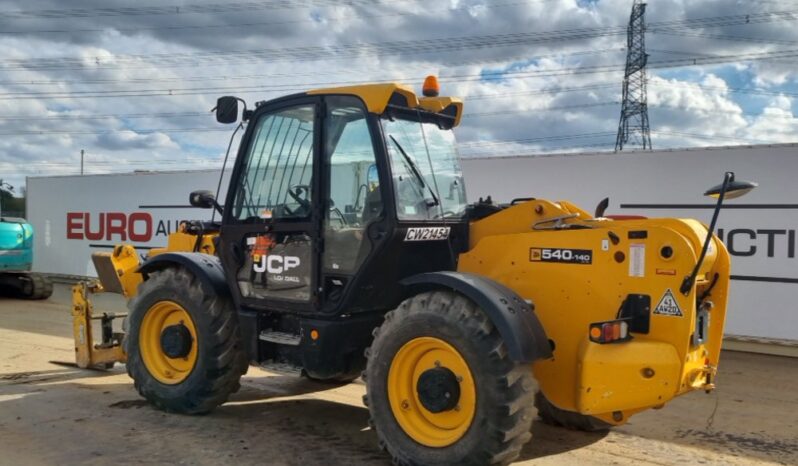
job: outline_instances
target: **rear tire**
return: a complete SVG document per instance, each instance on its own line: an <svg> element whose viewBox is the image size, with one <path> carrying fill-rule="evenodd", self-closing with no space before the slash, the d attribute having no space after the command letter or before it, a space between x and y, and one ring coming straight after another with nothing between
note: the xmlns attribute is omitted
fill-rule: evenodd
<svg viewBox="0 0 798 466"><path fill-rule="evenodd" d="M573 430L592 432L608 431L613 425L595 417L561 409L553 405L540 390L535 393L535 400L534 404L542 421L546 424L562 427Z"/></svg>
<svg viewBox="0 0 798 466"><path fill-rule="evenodd" d="M194 275L181 268L169 268L164 270L150 273L149 278L139 286L138 294L129 303L130 314L125 321L126 332L123 345L128 358L126 366L138 392L155 406L165 411L192 414L207 413L226 401L230 395L240 389L239 380L248 368L247 358L242 348L237 314L229 298L217 295L213 290L204 288ZM152 344L154 338L161 339L161 335L143 334L149 329L158 328L150 323L155 316L147 317L148 312L161 312L165 305L167 310L173 309L183 317L188 316L191 333L182 341L190 341L192 354L182 357L169 358L162 346ZM164 383L164 375L172 366L185 370L177 375L174 383ZM194 361L192 366L185 364L189 357ZM160 365L153 363L153 359L159 361Z"/></svg>
<svg viewBox="0 0 798 466"><path fill-rule="evenodd" d="M364 401L370 409L371 423L376 431L381 448L387 451L397 465L473 465L508 464L518 456L523 446L531 437L533 386L531 365L517 363L511 360L501 336L487 316L469 299L450 291L435 291L420 294L404 301L396 310L388 313L382 326L375 330L375 340L367 353L368 361L364 378L368 387ZM423 375L429 373L434 378L441 374L441 368L456 376L456 383L444 376L444 386L454 387L456 407L447 406L441 411L432 403L420 401ZM450 394L447 387L444 397L437 397L435 401L448 401ZM465 425L462 421L464 412L471 416ZM410 378L398 378L398 374L415 374ZM413 356L414 347L421 351ZM434 345L432 350L423 345Z"/></svg>

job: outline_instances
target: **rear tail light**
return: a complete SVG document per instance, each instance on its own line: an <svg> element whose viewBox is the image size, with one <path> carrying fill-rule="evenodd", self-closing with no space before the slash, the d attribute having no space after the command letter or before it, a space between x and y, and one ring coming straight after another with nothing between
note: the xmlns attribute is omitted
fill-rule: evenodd
<svg viewBox="0 0 798 466"><path fill-rule="evenodd" d="M624 320L616 320L612 321L594 323L590 325L589 334L590 341L601 344L627 341L631 339L628 323Z"/></svg>

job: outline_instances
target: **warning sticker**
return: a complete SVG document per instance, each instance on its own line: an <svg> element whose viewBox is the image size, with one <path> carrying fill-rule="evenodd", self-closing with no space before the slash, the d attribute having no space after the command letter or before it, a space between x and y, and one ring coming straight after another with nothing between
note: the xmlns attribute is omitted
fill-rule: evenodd
<svg viewBox="0 0 798 466"><path fill-rule="evenodd" d="M646 248L645 244L639 243L632 243L629 250L630 254L629 269L629 277L645 277L645 254Z"/></svg>
<svg viewBox="0 0 798 466"><path fill-rule="evenodd" d="M671 290L672 289L667 289L665 293L659 302L654 310L654 314L673 316L677 316L681 317L683 314Z"/></svg>

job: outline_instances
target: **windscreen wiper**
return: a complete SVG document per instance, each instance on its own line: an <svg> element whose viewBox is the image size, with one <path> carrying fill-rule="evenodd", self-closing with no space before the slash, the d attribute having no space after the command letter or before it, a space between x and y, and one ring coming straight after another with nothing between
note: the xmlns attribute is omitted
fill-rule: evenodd
<svg viewBox="0 0 798 466"><path fill-rule="evenodd" d="M390 138L396 146L410 167L412 172L417 179L420 184L422 188L427 188L432 196L433 198L433 203L428 206L431 207L440 205L438 198L434 191L430 186L426 184L421 174L416 165L398 142L393 135L389 135Z"/></svg>

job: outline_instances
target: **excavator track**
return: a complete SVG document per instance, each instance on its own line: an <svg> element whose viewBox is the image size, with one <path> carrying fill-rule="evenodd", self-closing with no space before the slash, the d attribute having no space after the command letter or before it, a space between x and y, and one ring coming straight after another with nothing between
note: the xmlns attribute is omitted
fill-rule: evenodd
<svg viewBox="0 0 798 466"><path fill-rule="evenodd" d="M0 294L10 297L34 300L41 300L49 298L53 292L53 284L50 278L44 275L37 273L19 272L17 273L8 273L0 274Z"/></svg>

